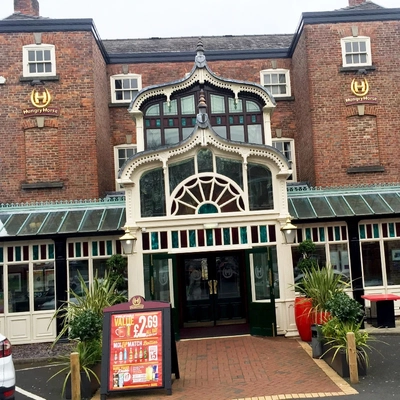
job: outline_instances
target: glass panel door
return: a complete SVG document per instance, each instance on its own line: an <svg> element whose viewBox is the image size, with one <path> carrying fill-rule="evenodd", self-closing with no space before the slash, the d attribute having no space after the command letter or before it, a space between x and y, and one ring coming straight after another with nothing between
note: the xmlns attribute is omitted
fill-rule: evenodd
<svg viewBox="0 0 400 400"><path fill-rule="evenodd" d="M250 331L252 335L267 336L276 336L275 294L279 296L279 286L274 287L278 280L278 269L275 246L269 247L258 248L247 251L248 257L248 273L250 277L248 289L249 295L249 309Z"/></svg>
<svg viewBox="0 0 400 400"><path fill-rule="evenodd" d="M183 287L184 298L182 302L182 310L184 321L184 327L207 326L212 326L226 324L234 324L246 322L245 317L241 274L244 269L241 263L241 257L239 253L234 254L224 255L225 256L213 255L184 256L182 260L183 276Z"/></svg>

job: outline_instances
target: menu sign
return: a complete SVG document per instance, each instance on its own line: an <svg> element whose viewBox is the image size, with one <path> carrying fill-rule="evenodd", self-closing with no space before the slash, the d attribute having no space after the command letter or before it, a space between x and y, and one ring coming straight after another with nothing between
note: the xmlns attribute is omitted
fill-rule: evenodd
<svg viewBox="0 0 400 400"><path fill-rule="evenodd" d="M141 388L162 387L163 385L162 373L163 369L163 346L162 315L162 311L143 311L132 313L111 315L110 348L110 361L109 388L110 391L115 390Z"/></svg>
<svg viewBox="0 0 400 400"><path fill-rule="evenodd" d="M115 305L104 309L103 326L103 341L101 383L101 400L105 400L108 393L120 391L124 392L137 390L165 389L169 396L172 392L172 384L171 373L175 374L176 379L179 379L179 370L176 347L171 322L171 306L169 302L153 301L147 301L141 296L135 296L128 302Z"/></svg>

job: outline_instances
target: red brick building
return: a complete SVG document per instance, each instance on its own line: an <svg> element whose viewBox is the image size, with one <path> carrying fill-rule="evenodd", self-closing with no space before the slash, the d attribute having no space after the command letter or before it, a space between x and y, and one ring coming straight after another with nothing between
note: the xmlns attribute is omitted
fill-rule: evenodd
<svg viewBox="0 0 400 400"><path fill-rule="evenodd" d="M280 230L289 214L298 227L297 242L310 237L317 245L319 258L353 279L352 294L361 301L362 293L400 292L397 252L400 247L400 200L398 143L400 91L400 9L385 9L370 1L350 0L348 7L330 12L304 13L294 34L229 36L135 39L102 41L91 19L50 19L41 17L38 0L14 0L15 13L0 22L0 33L1 149L0 263L2 284L0 328L13 342L50 341L55 337L57 326L47 327L56 305L67 297L66 291L79 270L90 282L96 271L103 272L106 258L120 251L121 226L127 225L137 236L137 253L129 257L129 293L171 301L175 310L177 333L204 320L209 327L221 324L246 325L252 334L294 334L293 293L289 287L296 275L297 246L282 243ZM190 176L181 177L180 165L194 159L193 176L201 193L207 179L237 199L238 208L226 210L217 197L186 203L188 197L197 197L189 186ZM190 269L194 264L200 274L202 303L206 302L206 315L200 315L199 301L189 298ZM206 292L209 281L216 282L223 294L223 283L240 288L217 298ZM208 178L200 165L200 155L214 159ZM194 215L172 208L182 203L197 210ZM274 282L266 283L262 277L272 268ZM266 325L256 316L261 312L268 314ZM162 210L148 204L160 202L166 205ZM224 264L224 275L218 276L218 266ZM151 283L158 279L161 286L152 289ZM265 265L270 251L273 263ZM256 179L248 170L258 170ZM202 123L197 115L207 115ZM260 195L264 202L253 200Z"/></svg>

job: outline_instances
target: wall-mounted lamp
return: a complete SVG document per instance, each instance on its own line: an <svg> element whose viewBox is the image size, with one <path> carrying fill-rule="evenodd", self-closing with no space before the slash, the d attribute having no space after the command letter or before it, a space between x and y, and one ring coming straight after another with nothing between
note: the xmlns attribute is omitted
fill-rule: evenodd
<svg viewBox="0 0 400 400"><path fill-rule="evenodd" d="M6 83L6 78L2 76L0 76L0 84L3 85Z"/></svg>
<svg viewBox="0 0 400 400"><path fill-rule="evenodd" d="M136 252L134 251L137 239L136 236L132 235L128 227L125 227L125 234L121 237L119 239L121 242L122 250L123 248L123 253L129 255L129 254L133 254Z"/></svg>
<svg viewBox="0 0 400 400"><path fill-rule="evenodd" d="M295 238L296 234L297 226L291 224L291 219L289 216L286 220L286 224L281 227L281 230L285 238L285 242L288 244L292 244L295 242Z"/></svg>

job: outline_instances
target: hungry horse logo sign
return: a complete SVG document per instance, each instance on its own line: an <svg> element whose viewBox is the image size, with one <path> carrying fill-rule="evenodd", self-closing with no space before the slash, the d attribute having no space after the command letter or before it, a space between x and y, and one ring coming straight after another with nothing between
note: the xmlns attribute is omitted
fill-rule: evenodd
<svg viewBox="0 0 400 400"><path fill-rule="evenodd" d="M369 89L369 84L366 78L354 78L351 83L350 87L351 91L356 97L349 97L344 99L346 106L361 104L377 104L378 100L376 96L368 95Z"/></svg>
<svg viewBox="0 0 400 400"><path fill-rule="evenodd" d="M34 88L31 93L30 99L33 106L37 108L43 108L48 106L52 100L49 92L46 88L42 88L40 89Z"/></svg>
<svg viewBox="0 0 400 400"><path fill-rule="evenodd" d="M364 78L358 79L354 78L352 81L351 86L351 90L354 95L358 97L362 97L367 95L369 91L369 85L368 81Z"/></svg>
<svg viewBox="0 0 400 400"><path fill-rule="evenodd" d="M59 116L59 108L55 107L49 107L50 102L52 101L52 97L47 89L41 86L33 89L30 95L30 99L31 103L35 108L31 108L23 109L22 111L25 118L29 117L50 116Z"/></svg>

